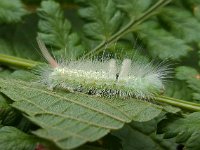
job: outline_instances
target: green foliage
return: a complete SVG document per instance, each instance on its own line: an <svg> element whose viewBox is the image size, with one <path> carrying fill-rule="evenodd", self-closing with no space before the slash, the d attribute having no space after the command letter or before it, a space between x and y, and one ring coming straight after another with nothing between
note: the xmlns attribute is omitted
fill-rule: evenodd
<svg viewBox="0 0 200 150"><path fill-rule="evenodd" d="M200 59L200 50L198 53ZM199 67L200 65L200 60L198 63Z"/></svg>
<svg viewBox="0 0 200 150"><path fill-rule="evenodd" d="M176 137L176 142L181 144L185 144L185 149L192 150L198 150L200 147L199 139L200 137L200 126L199 128L200 120L200 113L198 112L194 112L196 113L192 113L183 118L169 120L167 121L165 120L161 122L161 126L162 126L159 132L162 133L164 133L164 138L169 138Z"/></svg>
<svg viewBox="0 0 200 150"><path fill-rule="evenodd" d="M188 11L177 7L172 7L168 8L165 8L160 15L160 19L165 23L173 34L179 38L183 39L186 42L194 42L194 41L198 42L200 39L200 34L197 34L200 32L200 28L198 20L194 18L192 14ZM182 13L177 13L177 12L181 12Z"/></svg>
<svg viewBox="0 0 200 150"><path fill-rule="evenodd" d="M122 20L122 14L118 9L117 11L116 6L113 0L108 0L110 1L104 0L100 0L102 1L96 0L87 0L88 7L80 9L79 12L80 16L90 21L90 22L84 25L83 30L86 34L89 37L93 39L101 40L105 41L113 34L119 30L119 28L122 22L119 20Z"/></svg>
<svg viewBox="0 0 200 150"><path fill-rule="evenodd" d="M71 25L69 21L65 19L64 20L64 15L60 8L59 4L53 1L42 1L41 6L38 10L38 14L41 18L38 24L39 29L40 31L37 35L47 44L53 46L57 49L61 51L57 53L54 54L59 56L64 55L66 59L74 59L78 56L82 54L83 50L83 46L79 45L80 43L79 38L77 34L71 32Z"/></svg>
<svg viewBox="0 0 200 150"><path fill-rule="evenodd" d="M193 94L192 92L193 98L194 99L200 101L200 82L199 77L200 73L195 69L190 67L181 66L181 67L176 68L176 76L178 79L183 80L187 82L189 88L190 87L194 92Z"/></svg>
<svg viewBox="0 0 200 150"><path fill-rule="evenodd" d="M28 13L25 9L21 1L19 0L14 0L10 1L6 0L1 0L0 3L0 22L3 23L10 23L17 22L21 21L21 20L23 16L28 14Z"/></svg>
<svg viewBox="0 0 200 150"><path fill-rule="evenodd" d="M120 1L122 0L115 0L117 3L117 7L118 7L124 11L126 12L129 17L129 18L134 20L135 19L140 15L141 15L141 13L149 7L152 2L152 0L126 0Z"/></svg>
<svg viewBox="0 0 200 150"><path fill-rule="evenodd" d="M36 138L33 136L28 135L25 133L24 133L18 129L13 127L5 126L0 128L0 149L5 150L34 150L36 146L37 142Z"/></svg>
<svg viewBox="0 0 200 150"><path fill-rule="evenodd" d="M183 40L176 38L171 34L165 30L164 29L160 29L160 25L157 22L153 21L152 22L148 22L143 25L145 27L141 27L141 32L139 32L140 38L142 38L145 42L146 45L147 43L147 47L153 57L157 57L157 56L161 59L165 60L166 59L178 60L182 57L187 55L188 51L192 49L187 45L186 44ZM151 28L151 30L148 29Z"/></svg>
<svg viewBox="0 0 200 150"><path fill-rule="evenodd" d="M12 26L10 26L6 24L2 24L0 30L0 53L12 55L29 59L38 60L40 59L39 55L35 49L36 47L34 44L36 34L36 16L32 15L30 15L29 18L24 18L24 22L23 22L20 24L16 24ZM24 30L25 28L26 30L26 31Z"/></svg>
<svg viewBox="0 0 200 150"><path fill-rule="evenodd" d="M6 101L6 100L1 94L0 97L0 121L2 125L2 121L3 123L7 115L10 110L11 107L10 107Z"/></svg>
<svg viewBox="0 0 200 150"><path fill-rule="evenodd" d="M176 98L180 99L189 100L191 101L192 97L192 93L193 91L188 87L187 83L184 82L179 80L174 80L174 81L167 84L167 88L165 92L165 96L166 95Z"/></svg>
<svg viewBox="0 0 200 150"><path fill-rule="evenodd" d="M2 80L1 78L0 82L1 92L5 94L10 98L16 102L11 105L21 111L25 112L30 120L40 126L42 128L33 132L33 133L40 137L47 139L55 143L59 147L63 149L68 149L76 147L88 141L94 141L100 138L106 134L113 129L118 129L122 127L126 122L130 122L131 120L138 121L146 121L150 120L156 116L161 113L161 108L155 105L146 102L135 100L123 101L119 99L114 99L108 100L101 98L90 97L86 95L82 94L67 93L59 92L53 93L37 85L32 85L29 83L16 80ZM135 111L130 111L133 109Z"/></svg>
<svg viewBox="0 0 200 150"><path fill-rule="evenodd" d="M193 13L198 20L200 20L200 7L199 0L191 0L190 3L189 3L192 8Z"/></svg>
<svg viewBox="0 0 200 150"><path fill-rule="evenodd" d="M76 0L61 0L57 1L49 0L5 0L0 0L0 89L1 93L0 98L0 149L6 150L19 149L34 149L37 143L45 142L44 149L66 149L77 148L77 150L90 150L151 149L174 149L179 143L187 149L199 149L199 113L193 113L192 111L200 110L200 33L200 0ZM114 57L120 60L126 58L141 59L147 62L151 60L162 61L168 59L173 73L169 75L169 79L165 88L164 96L159 96L150 101L131 99L106 98L66 91L59 89L48 90L46 86L36 83L37 77L29 71L20 70L19 68L31 68L40 63L30 60L43 60L37 51L36 36L43 40L55 57L68 60L75 59L86 59ZM163 133L165 138L173 138L168 140L157 134L156 131ZM17 57L27 58L22 59Z"/></svg>
<svg viewBox="0 0 200 150"><path fill-rule="evenodd" d="M7 101L7 99L1 95L0 96L0 124L5 125L15 125L16 121L18 121L19 117L19 113L18 115L15 110L11 107Z"/></svg>
<svg viewBox="0 0 200 150"><path fill-rule="evenodd" d="M157 128L157 126L156 128L158 121L159 121L164 117L160 116L159 117L150 121L142 123L134 122L133 122L129 125L124 126L123 128L113 133L113 134L121 139L123 150L136 150L140 149L157 150L172 150L176 149L176 145L173 140L163 140L163 139L162 135L158 136L157 137L155 132Z"/></svg>
<svg viewBox="0 0 200 150"><path fill-rule="evenodd" d="M6 41L2 39L0 39L0 46L1 52L5 54L9 54L12 55L13 54L12 47L9 45L11 44Z"/></svg>

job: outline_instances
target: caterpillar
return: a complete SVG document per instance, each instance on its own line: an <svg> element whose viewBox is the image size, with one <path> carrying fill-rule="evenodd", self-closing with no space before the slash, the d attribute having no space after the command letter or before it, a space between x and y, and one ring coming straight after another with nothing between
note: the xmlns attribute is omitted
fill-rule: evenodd
<svg viewBox="0 0 200 150"><path fill-rule="evenodd" d="M53 90L55 87L59 87L63 89L66 89L72 92L76 91L91 94L102 96L113 97L118 97L123 98L134 97L140 99L152 99L164 89L164 82L169 72L168 66L162 64L154 65L151 61L150 63L146 63L141 60L137 58L133 60L125 58L120 65L118 60L114 59L106 60L105 61L91 60L62 61L60 62L56 61L51 55L42 41L37 38L37 42L43 56L47 61L50 67L44 67L40 73L40 83L47 85L49 89Z"/></svg>

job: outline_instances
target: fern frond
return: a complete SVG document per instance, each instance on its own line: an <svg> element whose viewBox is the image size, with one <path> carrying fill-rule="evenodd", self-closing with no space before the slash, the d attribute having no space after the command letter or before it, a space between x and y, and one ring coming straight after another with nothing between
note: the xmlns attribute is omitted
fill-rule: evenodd
<svg viewBox="0 0 200 150"><path fill-rule="evenodd" d="M28 12L24 7L23 2L22 4L21 0L11 0L13 1L7 0L1 0L0 3L0 23L15 23L21 21L23 16L28 14Z"/></svg>
<svg viewBox="0 0 200 150"><path fill-rule="evenodd" d="M116 7L116 5L113 0L108 0L110 1L104 0L87 0L84 2L86 2L88 6L85 8L79 9L79 12L80 16L90 21L90 22L85 24L83 28L83 30L88 37L93 39L106 41L110 36L119 30L120 26L122 23L122 14Z"/></svg>
<svg viewBox="0 0 200 150"><path fill-rule="evenodd" d="M53 47L58 50L58 51L53 54L58 55L60 55L58 56L64 55L66 59L74 59L81 55L84 51L84 50L83 46L81 46L78 35L77 34L72 32L71 29L71 25L69 21L64 18L64 16L63 12L60 7L59 3L57 3L53 1L42 1L41 6L38 10L38 14L40 18L38 25L39 30L38 34L39 38L43 41L48 45Z"/></svg>

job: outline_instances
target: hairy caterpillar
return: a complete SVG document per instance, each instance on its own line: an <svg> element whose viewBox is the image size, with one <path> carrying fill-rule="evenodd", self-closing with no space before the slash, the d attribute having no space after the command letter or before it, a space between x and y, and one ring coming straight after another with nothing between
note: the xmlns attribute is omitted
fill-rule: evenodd
<svg viewBox="0 0 200 150"><path fill-rule="evenodd" d="M43 68L40 74L41 78L40 82L47 85L51 89L57 86L71 91L76 91L98 95L102 96L127 98L125 97L133 97L145 99L150 99L160 92L164 87L163 83L169 71L167 67L161 64L155 66L151 63L146 64L142 60L134 59L136 60L124 59L120 66L115 59L111 59L108 61L95 61L87 60L67 61L63 61L59 63L52 57L45 46L43 42L37 39L38 44L41 51L44 57L48 62L50 67L46 68Z"/></svg>

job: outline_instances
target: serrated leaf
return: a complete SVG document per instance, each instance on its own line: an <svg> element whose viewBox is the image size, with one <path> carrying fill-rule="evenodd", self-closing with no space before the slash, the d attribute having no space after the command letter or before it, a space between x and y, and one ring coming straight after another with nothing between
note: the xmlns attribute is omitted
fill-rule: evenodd
<svg viewBox="0 0 200 150"><path fill-rule="evenodd" d="M10 40L12 43L12 50L14 54L14 56L30 59L35 60L41 60L41 56L38 49L36 49L37 47L36 42L35 38L36 40L37 23L38 19L36 15L37 14L32 14L30 15L24 19L23 23L18 24L13 32L10 36L9 38L12 40Z"/></svg>
<svg viewBox="0 0 200 150"><path fill-rule="evenodd" d="M12 55L13 53L11 45L11 43L3 39L0 39L0 53L7 54L8 54Z"/></svg>
<svg viewBox="0 0 200 150"><path fill-rule="evenodd" d="M186 80L195 79L195 77L199 74L197 70L191 67L183 66L179 66L181 67L177 67L176 70L176 78L182 80Z"/></svg>
<svg viewBox="0 0 200 150"><path fill-rule="evenodd" d="M153 57L158 57L161 59L165 60L167 59L178 60L182 57L187 55L190 49L191 50L193 49L187 45L184 41L173 36L173 35L161 28L157 22L151 21L152 22L148 21L150 22L145 23L139 32L140 37L141 37L147 46L147 48L150 53Z"/></svg>
<svg viewBox="0 0 200 150"><path fill-rule="evenodd" d="M129 18L133 19L133 20L138 17L141 13L149 7L152 2L152 0L122 0L124 1L118 0L114 0L117 2L117 6L128 14Z"/></svg>
<svg viewBox="0 0 200 150"><path fill-rule="evenodd" d="M63 149L69 149L77 147L88 141L91 142L97 140L107 134L111 130L118 129L122 127L126 123L132 120L141 122L150 120L160 114L162 109L158 106L147 102L134 99L125 100L119 99L106 99L87 95L83 94L62 92L62 91L53 92L46 89L42 86L31 84L28 82L24 82L16 80L8 80L0 79L0 84L2 94L3 93L15 101L12 106L27 114L27 117L36 124L42 128L33 133L38 136L49 140L55 143L59 147Z"/></svg>
<svg viewBox="0 0 200 150"><path fill-rule="evenodd" d="M81 55L84 51L84 47L80 45L80 41L78 36L76 33L72 33L71 29L71 25L69 21L64 18L64 16L63 12L60 7L59 3L52 1L42 1L41 6L38 10L38 14L40 18L38 25L40 32L38 32L38 36L47 44L54 47L54 48L58 50L58 51L53 54L64 57L66 59L74 59Z"/></svg>
<svg viewBox="0 0 200 150"><path fill-rule="evenodd" d="M174 98L186 100L191 101L192 98L192 94L193 90L188 87L187 83L179 80L174 80L173 82L169 82L166 87L165 93L164 94L170 97L174 97Z"/></svg>
<svg viewBox="0 0 200 150"><path fill-rule="evenodd" d="M21 0L14 0L10 1L6 0L1 0L0 3L0 23L13 23L21 21L22 17L27 14L29 13L25 10L25 9L23 4L22 4Z"/></svg>
<svg viewBox="0 0 200 150"><path fill-rule="evenodd" d="M152 150L172 150L176 149L176 143L172 140L167 140L162 138L162 135L157 135L155 134L157 126L158 120L159 122L162 118L161 116L160 118L154 119L150 121L142 123L140 123L134 122L129 125L126 125L121 129L113 133L116 136L121 139L123 150L137 150L142 149L147 150L145 149Z"/></svg>
<svg viewBox="0 0 200 150"><path fill-rule="evenodd" d="M15 124L16 120L20 119L19 118L19 114L16 113L13 108L9 105L8 100L9 99L7 99L1 95L0 96L0 124L5 125L11 125Z"/></svg>
<svg viewBox="0 0 200 150"><path fill-rule="evenodd" d="M199 141L200 137L200 125L199 127L200 121L200 112L196 112L186 116L185 118L174 119L173 121L171 120L166 120L160 123L160 128L159 132L162 133L164 133L164 138L169 138L176 137L176 142L179 143L184 144L185 146L184 148L188 150L198 150L200 149L200 145Z"/></svg>
<svg viewBox="0 0 200 150"><path fill-rule="evenodd" d="M183 1L187 7L189 6L193 13L195 17L199 20L200 20L200 0L190 0L188 1Z"/></svg>
<svg viewBox="0 0 200 150"><path fill-rule="evenodd" d="M1 123L3 119L4 120L3 118L5 117L7 113L10 109L10 107L6 101L6 100L1 94L0 97L0 121Z"/></svg>
<svg viewBox="0 0 200 150"><path fill-rule="evenodd" d="M12 73L11 70L2 68L1 67L0 65L0 78L3 78L10 75Z"/></svg>
<svg viewBox="0 0 200 150"><path fill-rule="evenodd" d="M35 47L34 43L36 44L35 40L36 34L36 24L37 20L36 15L29 15L29 17L25 18L22 23L15 25L14 27L6 25L1 28L0 29L0 37L2 37L2 39L0 39L0 53L5 54L12 55L29 59L38 60L39 60L40 56Z"/></svg>
<svg viewBox="0 0 200 150"><path fill-rule="evenodd" d="M168 27L173 34L179 38L184 40L186 42L198 42L200 39L200 33L199 35L200 29L200 22L198 22L198 20L192 16L192 15L189 11L176 7L169 7L163 9L161 15L160 13L160 18ZM177 13L177 12L181 12L182 13Z"/></svg>
<svg viewBox="0 0 200 150"><path fill-rule="evenodd" d="M34 150L38 141L37 141L35 137L27 134L14 127L5 126L0 128L0 149L3 150Z"/></svg>
<svg viewBox="0 0 200 150"><path fill-rule="evenodd" d="M79 13L81 17L85 18L85 19L90 21L90 22L85 24L83 28L83 30L86 34L89 37L96 40L106 41L107 39L119 29L122 22L122 13L118 10L117 9L115 3L111 0L107 1L107 0L87 0L85 1L89 6L85 8L79 9Z"/></svg>
<svg viewBox="0 0 200 150"><path fill-rule="evenodd" d="M199 75L200 73L195 69L190 67L182 66L181 67L177 67L176 70L176 78L180 80L183 80L187 82L188 86L189 87L195 92L192 94L194 99L199 100L200 100L200 94L199 96L200 90L200 84Z"/></svg>

